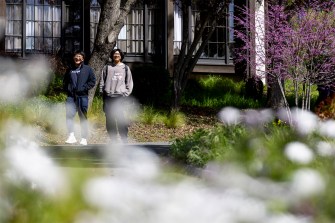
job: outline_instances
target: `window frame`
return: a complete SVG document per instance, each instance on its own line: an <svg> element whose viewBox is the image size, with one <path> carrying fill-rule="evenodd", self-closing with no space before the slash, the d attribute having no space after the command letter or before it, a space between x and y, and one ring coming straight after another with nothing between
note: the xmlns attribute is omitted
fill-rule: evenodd
<svg viewBox="0 0 335 223"><path fill-rule="evenodd" d="M126 53L126 57L128 62L152 62L154 57L159 54L163 54L164 50L164 45L161 44L158 46L159 37L161 42L165 39L163 32L165 33L163 28L160 32L158 27L162 27L163 21L158 20L159 14L158 16L157 12L161 12L164 8L161 0L157 0L150 4L146 1L139 3L133 7L128 15L124 26L121 30L117 42L116 47L121 49ZM142 13L142 19L139 23L135 23L131 24L129 22L131 16L134 10L141 11ZM141 34L134 38L129 38L129 30L131 30L131 26L141 26ZM142 44L138 51L133 50L132 52L128 50L132 43L137 43L139 42ZM120 42L123 41L123 43Z"/></svg>
<svg viewBox="0 0 335 223"><path fill-rule="evenodd" d="M200 57L197 63L198 64L232 65L234 64L233 57L233 53L234 37L233 33L234 27L234 18L233 20L234 12L234 1L232 1L227 9L227 17L223 19L223 24L218 25L211 38L212 39L216 37L217 41L209 41L206 45L207 51L209 52L211 48L210 45L215 45L217 56L221 51L223 55L214 57L215 56ZM174 53L173 51L175 57L179 55L179 51L181 47L182 35L182 22L183 16L181 11L175 3L174 6L174 14L175 26L173 42L174 48ZM189 18L190 18L188 26L190 31L189 40L192 41L194 34L194 30L196 18L201 15L197 15L201 11L197 10L193 5L189 6L188 13ZM219 36L217 30L221 29L223 33ZM176 31L176 24L181 29ZM218 50L220 46L222 43L222 51ZM175 34L179 34L177 38ZM219 37L223 39L219 41ZM180 12L176 12L177 9ZM177 15L180 18L176 18ZM210 25L207 26L210 27Z"/></svg>
<svg viewBox="0 0 335 223"><path fill-rule="evenodd" d="M61 46L61 39L62 35L61 31L62 27L62 0L56 0L50 1L28 0L14 1L6 0L6 16L7 24L9 24L13 21L21 24L20 33L15 34L8 31L12 28L6 25L5 42L5 52L12 53L21 53L24 58L26 53L33 54L40 54L38 53L47 54L56 53ZM15 6L20 8L21 13L18 13L20 18L13 18L9 12ZM12 39L16 38L19 42L15 48L15 40L14 42ZM14 44L12 48L10 44L12 40ZM36 26L42 27L36 30ZM44 16L49 15L47 19ZM44 32L49 29L48 33ZM38 14L36 11L42 12Z"/></svg>

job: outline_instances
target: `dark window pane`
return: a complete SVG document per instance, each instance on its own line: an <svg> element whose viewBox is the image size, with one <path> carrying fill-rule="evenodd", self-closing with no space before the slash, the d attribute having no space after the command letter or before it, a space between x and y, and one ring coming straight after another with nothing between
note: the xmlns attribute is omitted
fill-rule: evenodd
<svg viewBox="0 0 335 223"><path fill-rule="evenodd" d="M26 0L26 8L24 9L26 14L26 22L22 25L22 1L7 1L6 8L7 20L5 41L6 41L5 47L7 51L13 51L17 52L22 50L22 45L21 41L24 37L27 52L32 53L53 53L53 50L60 47L61 27L60 20L61 22L61 1L57 0ZM25 33L22 33L22 26L24 25L25 29Z"/></svg>

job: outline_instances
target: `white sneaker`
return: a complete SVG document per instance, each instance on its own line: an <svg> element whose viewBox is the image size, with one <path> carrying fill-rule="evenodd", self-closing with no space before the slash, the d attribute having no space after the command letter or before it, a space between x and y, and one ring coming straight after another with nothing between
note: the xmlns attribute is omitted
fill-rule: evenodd
<svg viewBox="0 0 335 223"><path fill-rule="evenodd" d="M86 146L87 144L87 140L84 138L82 138L80 142L80 144Z"/></svg>
<svg viewBox="0 0 335 223"><path fill-rule="evenodd" d="M76 138L75 138L74 134L71 133L68 138L65 142L65 143L72 144L77 142Z"/></svg>

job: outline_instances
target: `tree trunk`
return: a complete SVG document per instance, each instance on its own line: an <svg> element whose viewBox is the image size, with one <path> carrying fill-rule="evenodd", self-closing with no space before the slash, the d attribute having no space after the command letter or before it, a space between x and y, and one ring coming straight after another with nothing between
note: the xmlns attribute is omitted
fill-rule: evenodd
<svg viewBox="0 0 335 223"><path fill-rule="evenodd" d="M281 91L280 85L279 85L278 81L276 81L275 77L270 77L269 75L268 79L268 83L267 100L267 105L272 108L272 109L277 110L281 108L285 108L285 103L284 98ZM282 82L282 86L284 86L283 80Z"/></svg>
<svg viewBox="0 0 335 223"><path fill-rule="evenodd" d="M174 81L174 90L172 105L172 109L178 110L179 108L181 97L181 89L179 85Z"/></svg>
<svg viewBox="0 0 335 223"><path fill-rule="evenodd" d="M94 47L89 63L93 70L96 76L96 83L94 87L89 92L89 107L91 107L95 93L100 81L102 68L107 62L111 52L115 46L118 36L121 30L124 25L124 22L133 4L134 4L139 0L103 0L101 4L101 13L98 26L97 33L95 40Z"/></svg>

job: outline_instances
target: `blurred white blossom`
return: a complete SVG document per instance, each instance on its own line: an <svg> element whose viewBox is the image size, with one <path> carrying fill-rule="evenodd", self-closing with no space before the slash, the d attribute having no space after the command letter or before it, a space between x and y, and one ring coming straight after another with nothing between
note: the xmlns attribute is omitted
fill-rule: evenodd
<svg viewBox="0 0 335 223"><path fill-rule="evenodd" d="M313 113L309 111L303 110L299 108L294 108L290 110L284 109L284 108L279 110L277 114L279 118L287 123L291 123L293 128L295 128L297 132L303 135L309 134L319 128L319 120L317 116Z"/></svg>
<svg viewBox="0 0 335 223"><path fill-rule="evenodd" d="M316 148L317 153L322 156L335 156L335 149L334 145L328 142L322 141L321 141L317 143Z"/></svg>
<svg viewBox="0 0 335 223"><path fill-rule="evenodd" d="M293 175L291 188L294 195L295 195L299 198L303 198L310 197L317 195L325 191L325 182L323 178L319 172L313 169L305 168L301 168L303 169L298 169Z"/></svg>
<svg viewBox="0 0 335 223"><path fill-rule="evenodd" d="M245 193L238 192L234 190L213 190L204 186L199 182L192 180L184 180L178 183L164 185L158 182L146 183L141 183L123 179L119 177L91 179L85 186L84 195L89 204L93 205L101 210L95 219L101 219L101 214L113 216L114 220L111 221L112 217L103 218L110 220L105 222L126 222L153 223L157 222L166 223L172 222L181 223L186 222L201 223L210 222L214 223L229 222L245 222L245 221L257 223L267 216L267 210L264 202ZM84 223L85 219L79 222Z"/></svg>
<svg viewBox="0 0 335 223"><path fill-rule="evenodd" d="M235 125L239 123L240 123L241 119L241 114L240 110L232 107L225 107L218 113L218 117L220 121L227 125Z"/></svg>
<svg viewBox="0 0 335 223"><path fill-rule="evenodd" d="M39 189L47 195L53 196L57 196L65 192L66 179L64 173L60 169L45 152L38 147L35 143L23 139L19 139L16 143L8 146L4 151L4 156L7 160L8 166L6 173L7 178L14 183L28 182L31 186L31 189Z"/></svg>
<svg viewBox="0 0 335 223"><path fill-rule="evenodd" d="M295 216L291 214L281 214L273 216L272 216L268 218L266 222L262 222L265 223L313 223L314 221L310 217L302 216Z"/></svg>
<svg viewBox="0 0 335 223"><path fill-rule="evenodd" d="M320 122L319 130L320 134L324 135L325 136L335 138L335 130L334 132L335 126L335 120L326 120L328 121Z"/></svg>
<svg viewBox="0 0 335 223"><path fill-rule="evenodd" d="M132 118L137 116L139 112L139 104L135 98L131 96L124 98L124 100L120 100L115 102L114 103L111 107L111 110L106 112L109 112L114 115L116 114L120 116L118 117L117 118L118 122L123 125L128 125L130 121Z"/></svg>
<svg viewBox="0 0 335 223"><path fill-rule="evenodd" d="M248 125L252 126L256 126L263 127L261 126L273 120L274 118L273 113L271 109L265 109L259 110L249 109L245 111L244 118L244 122Z"/></svg>
<svg viewBox="0 0 335 223"><path fill-rule="evenodd" d="M43 88L47 86L49 80L50 74L50 70L48 62L45 59L45 57L40 57L36 58L32 58L28 61L23 61L23 60L19 63L7 58L0 58L0 89L2 90L0 96L0 102L2 101L8 103L16 103L38 90Z"/></svg>
<svg viewBox="0 0 335 223"><path fill-rule="evenodd" d="M135 178L139 180L146 180L155 179L161 172L160 161L158 156L151 151L142 148L137 146L125 146L122 144L114 144L109 146L109 148L105 150L105 154L104 156L107 162L111 162L119 166L123 167L122 170L117 172L116 174L120 173L124 177L128 177Z"/></svg>
<svg viewBox="0 0 335 223"><path fill-rule="evenodd" d="M300 134L308 134L316 130L318 126L319 122L318 117L314 114L312 112L295 108L296 109L292 109L292 119L294 127L295 127Z"/></svg>
<svg viewBox="0 0 335 223"><path fill-rule="evenodd" d="M287 144L284 151L286 156L290 161L295 162L299 164L307 164L311 162L314 158L314 154L312 150L306 145L300 142L292 142Z"/></svg>

